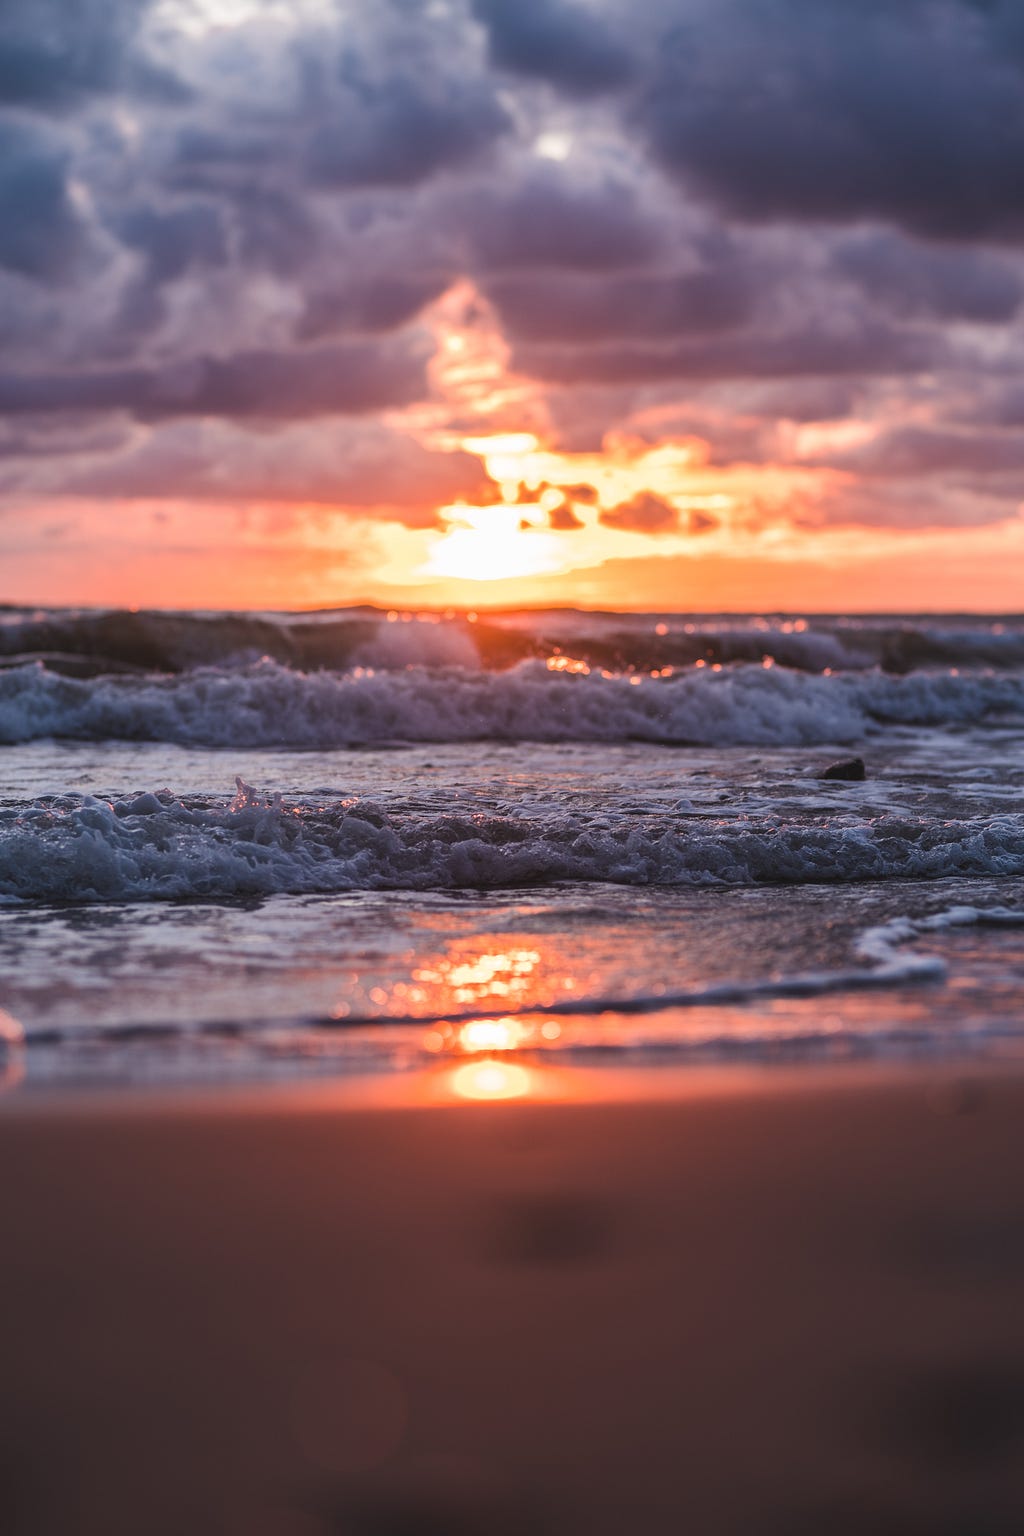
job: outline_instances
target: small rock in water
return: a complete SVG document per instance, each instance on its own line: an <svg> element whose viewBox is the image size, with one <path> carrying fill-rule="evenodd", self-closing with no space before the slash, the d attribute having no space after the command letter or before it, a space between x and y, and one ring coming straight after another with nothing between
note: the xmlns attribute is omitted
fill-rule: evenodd
<svg viewBox="0 0 1024 1536"><path fill-rule="evenodd" d="M866 768L863 760L858 757L851 757L834 762L822 770L819 776L823 780L863 781L866 777Z"/></svg>

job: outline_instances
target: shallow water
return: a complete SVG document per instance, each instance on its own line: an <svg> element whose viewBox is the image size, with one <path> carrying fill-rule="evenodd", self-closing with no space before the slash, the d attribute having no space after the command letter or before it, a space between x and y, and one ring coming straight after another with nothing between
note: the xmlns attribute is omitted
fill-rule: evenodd
<svg viewBox="0 0 1024 1536"><path fill-rule="evenodd" d="M0 1000L27 1036L17 1076L22 1082L393 1069L468 1050L625 1058L755 1060L994 1050L1016 1040L1024 1014L1024 694L1019 629L1010 621L942 621L941 627L847 620L706 623L637 616L558 615L559 633L588 654L617 645L620 667L566 671L564 650L490 668L464 622L407 624L359 615L361 658L343 670L309 673L247 656L179 670L70 679L36 660L0 672ZM799 667L737 661L641 673L631 659L673 637L688 644L800 646ZM870 657L901 651L960 654L961 666L885 672ZM503 632L542 650L552 616L508 616ZM863 783L821 780L826 763L855 750L868 764ZM429 636L429 667L409 662L408 636ZM849 666L826 669L841 643ZM83 619L60 619L81 640Z"/></svg>

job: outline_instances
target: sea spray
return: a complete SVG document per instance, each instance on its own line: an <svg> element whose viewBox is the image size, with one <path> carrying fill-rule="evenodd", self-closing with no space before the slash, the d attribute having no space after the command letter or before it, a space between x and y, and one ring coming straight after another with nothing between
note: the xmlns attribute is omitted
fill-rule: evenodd
<svg viewBox="0 0 1024 1536"><path fill-rule="evenodd" d="M327 748L397 741L649 742L659 744L792 746L858 742L884 725L955 726L1024 715L1024 675L929 671L898 677L878 672L815 675L774 667L740 665L715 671L707 667L660 676L552 670L543 662L524 662L504 673L469 672L458 668L410 668L392 673L359 668L345 674L296 672L271 660L238 669L203 668L178 676L66 679L36 663L0 672L0 742L14 743L49 737L95 740L156 741L206 746Z"/></svg>

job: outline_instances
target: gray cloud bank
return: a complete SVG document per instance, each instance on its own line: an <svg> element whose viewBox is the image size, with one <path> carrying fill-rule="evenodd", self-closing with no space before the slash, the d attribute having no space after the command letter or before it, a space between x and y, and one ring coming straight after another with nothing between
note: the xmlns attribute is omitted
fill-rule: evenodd
<svg viewBox="0 0 1024 1536"><path fill-rule="evenodd" d="M936 475L951 476L937 516L957 521L955 482L961 477L965 521L1003 517L1024 493L1024 463L1012 435L1024 417L1024 9L1007 0L475 0L408 0L242 9L236 25L203 26L199 0L8 0L0 9L0 486L8 495L255 496L338 501L415 521L430 501L471 493L476 471L461 457L398 449L380 415L432 398L426 308L462 278L474 283L564 447L591 446L654 410L709 438L715 464L794 453L779 424L824 422L850 411L880 421L869 445L805 459L869 478L878 521L910 522L908 484L933 497ZM656 534L667 526L647 502L607 522ZM312 452L314 430L336 434L337 453ZM356 430L393 447L358 457Z"/></svg>

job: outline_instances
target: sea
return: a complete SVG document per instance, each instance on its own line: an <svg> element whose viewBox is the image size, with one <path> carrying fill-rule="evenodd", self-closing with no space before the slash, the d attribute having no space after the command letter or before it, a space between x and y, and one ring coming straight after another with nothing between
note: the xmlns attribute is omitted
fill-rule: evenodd
<svg viewBox="0 0 1024 1536"><path fill-rule="evenodd" d="M962 1060L1018 1053L1024 1035L1024 619L1019 616L738 616L576 611L388 612L366 607L293 614L5 608L0 624L0 1087L18 1095L73 1087L330 1079L368 1082L482 1061L498 1094L508 1061L586 1069Z"/></svg>

